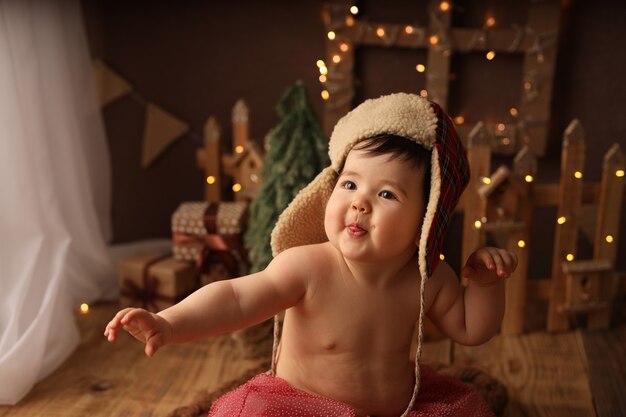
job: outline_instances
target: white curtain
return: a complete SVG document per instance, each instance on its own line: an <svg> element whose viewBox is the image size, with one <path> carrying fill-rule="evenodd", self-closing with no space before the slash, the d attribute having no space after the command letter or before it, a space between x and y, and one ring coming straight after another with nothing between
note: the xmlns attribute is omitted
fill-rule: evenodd
<svg viewBox="0 0 626 417"><path fill-rule="evenodd" d="M0 0L0 404L14 404L27 393L34 384L61 364L78 344L79 339L73 311L80 302L116 297L117 289L114 267L106 245L110 235L110 170L108 150L93 81L92 68L78 0Z"/></svg>

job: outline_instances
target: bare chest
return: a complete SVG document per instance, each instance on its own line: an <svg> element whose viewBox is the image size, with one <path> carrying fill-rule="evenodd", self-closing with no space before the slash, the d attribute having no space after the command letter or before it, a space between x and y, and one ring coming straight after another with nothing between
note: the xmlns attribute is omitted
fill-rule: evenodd
<svg viewBox="0 0 626 417"><path fill-rule="evenodd" d="M419 313L419 285L400 286L388 289L346 284L340 281L316 289L315 295L290 312L287 325L292 325L297 328L290 329L316 341L308 344L311 348L341 352L359 352L375 354L383 354L402 351L409 346L413 332Z"/></svg>

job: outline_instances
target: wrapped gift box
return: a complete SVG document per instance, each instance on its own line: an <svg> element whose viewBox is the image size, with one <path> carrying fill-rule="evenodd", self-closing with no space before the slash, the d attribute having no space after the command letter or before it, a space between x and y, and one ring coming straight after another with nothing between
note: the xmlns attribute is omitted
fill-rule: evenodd
<svg viewBox="0 0 626 417"><path fill-rule="evenodd" d="M169 255L165 256L145 253L141 253L128 258L122 261L119 266L120 290L120 303L122 307L141 307L151 311L156 312L171 306L180 301L192 292L197 286L197 279L196 268L187 262L178 261Z"/></svg>
<svg viewBox="0 0 626 417"><path fill-rule="evenodd" d="M203 262L200 268L201 270L201 274L200 285L204 286L216 281L222 280L244 275L246 274L246 265L234 251L206 251L204 255Z"/></svg>
<svg viewBox="0 0 626 417"><path fill-rule="evenodd" d="M202 270L204 283L246 274L247 264L247 258L243 243L243 235L246 225L248 204L244 202L221 202L217 203L199 202L183 202L172 215L172 229L174 258L181 261L193 261Z"/></svg>

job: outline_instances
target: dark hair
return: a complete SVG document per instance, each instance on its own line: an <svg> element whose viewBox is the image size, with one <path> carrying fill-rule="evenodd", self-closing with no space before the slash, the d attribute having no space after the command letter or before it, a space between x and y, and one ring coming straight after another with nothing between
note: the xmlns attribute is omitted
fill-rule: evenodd
<svg viewBox="0 0 626 417"><path fill-rule="evenodd" d="M383 134L366 139L356 144L352 149L363 150L370 154L378 155L389 154L391 159L399 158L410 163L416 168L424 167L425 171L423 188L424 190L424 203L427 205L430 193L431 171L431 151L412 140L404 137L390 134Z"/></svg>

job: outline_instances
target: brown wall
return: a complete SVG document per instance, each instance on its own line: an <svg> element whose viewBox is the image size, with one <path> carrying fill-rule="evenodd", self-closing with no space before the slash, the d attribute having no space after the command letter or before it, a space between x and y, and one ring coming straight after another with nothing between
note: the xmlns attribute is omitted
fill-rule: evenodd
<svg viewBox="0 0 626 417"><path fill-rule="evenodd" d="M323 1L199 1L173 2L102 0L82 0L92 53L133 84L136 93L110 104L103 111L113 163L113 208L114 238L116 242L169 236L169 216L180 202L202 199L203 185L201 172L195 167L195 149L199 146L203 123L209 115L214 115L221 121L225 139L230 136L230 110L237 99L245 98L251 110L251 135L259 141L278 122L274 107L285 88L300 78L305 82L320 121L322 107L315 60L324 57L324 30L321 14ZM548 155L540 161L539 182L552 182L558 178L561 134L575 116L580 119L587 133L587 162L585 179L599 180L602 156L614 142L620 142L626 152L626 119L624 115L626 56L622 51L626 40L625 24L626 2L588 2L580 0L564 3L552 112L551 137ZM500 55L486 68L481 54L456 55L452 69L459 77L451 87L450 112L465 109L496 118L517 102L521 76L521 56ZM381 48L362 48L357 53L358 100L400 90L418 92L423 86L423 79L413 71L416 60L425 61L425 52L397 51ZM179 140L149 168L144 170L139 166L145 103L144 99L157 103L190 124L194 133ZM456 26L481 26L488 10L492 10L502 25L523 24L528 2L456 1L465 11L454 15ZM365 18L375 21L426 24L425 1L396 0L384 1L358 2ZM547 244L533 249L531 276L549 276L551 231L554 227L554 210L540 210L533 231L535 236ZM457 225L447 248L453 260L458 256ZM626 254L626 208L622 223L620 251ZM626 270L626 259L620 259L618 269ZM590 248L581 242L583 254Z"/></svg>

